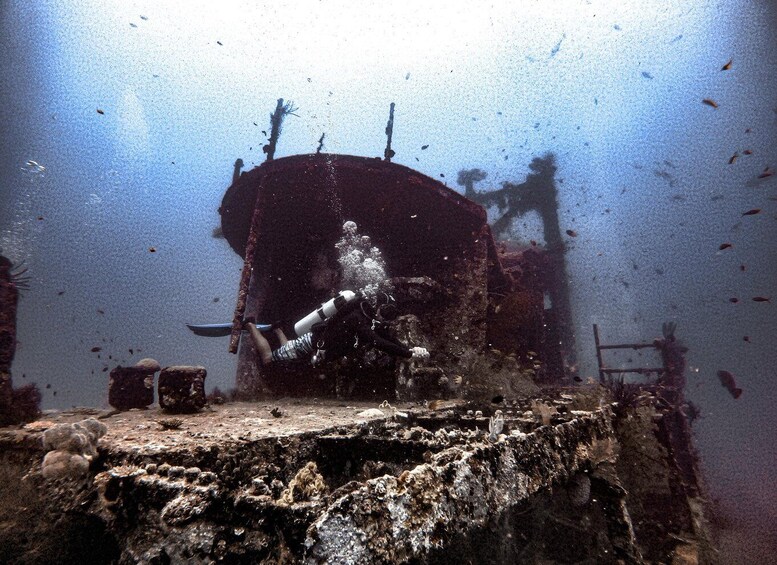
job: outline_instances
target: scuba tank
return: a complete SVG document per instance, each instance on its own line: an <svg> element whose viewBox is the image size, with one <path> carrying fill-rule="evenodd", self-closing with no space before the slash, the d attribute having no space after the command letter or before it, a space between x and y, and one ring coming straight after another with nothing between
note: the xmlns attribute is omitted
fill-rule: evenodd
<svg viewBox="0 0 777 565"><path fill-rule="evenodd" d="M330 318L345 306L358 298L359 294L349 290L345 290L340 292L337 296L324 303L318 308L295 323L294 328L296 336L301 336L310 331L314 324L324 321Z"/></svg>

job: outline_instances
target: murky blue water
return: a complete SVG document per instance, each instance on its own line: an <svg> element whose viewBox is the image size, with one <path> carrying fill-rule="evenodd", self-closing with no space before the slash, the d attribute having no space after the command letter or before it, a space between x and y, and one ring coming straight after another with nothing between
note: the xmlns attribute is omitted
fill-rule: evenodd
<svg viewBox="0 0 777 565"><path fill-rule="evenodd" d="M560 228L576 234L564 239L580 375L597 375L591 326L598 323L605 342L652 340L666 321L676 321L678 336L689 349L688 396L703 412L693 427L711 490L742 522L775 520L775 380L777 319L772 302L753 302L754 297L776 298L777 179L764 174L777 168L777 40L777 12L770 2L586 2L569 0L549 6L532 2L496 2L486 6L436 2L413 8L403 3L285 2L210 4L139 2L1 3L1 49L0 245L3 255L27 266L31 284L20 302L14 382L38 382L47 408L105 404L107 368L153 356L163 365L198 364L208 366L208 385L226 389L233 385L236 361L223 340L198 340L184 328L185 322L226 322L232 318L242 261L214 231L220 221L217 210L238 157L248 170L262 163L276 98L292 99L298 110L285 120L275 157L316 152L323 133L323 152L383 157L389 103L396 103L392 159L463 192L458 172L478 168L486 174L473 185L482 192L525 181L533 157L555 156ZM543 243L542 227L534 211L511 220L505 238ZM735 401L719 383L717 370L731 371L744 393ZM496 205L488 211L492 223L502 217Z"/></svg>

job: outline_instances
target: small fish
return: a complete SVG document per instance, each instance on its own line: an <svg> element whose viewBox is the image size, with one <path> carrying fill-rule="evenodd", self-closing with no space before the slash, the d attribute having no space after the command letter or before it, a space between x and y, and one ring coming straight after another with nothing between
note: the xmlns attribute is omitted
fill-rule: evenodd
<svg viewBox="0 0 777 565"><path fill-rule="evenodd" d="M742 153L745 155L750 155L754 152L752 150L748 149L745 150L744 149Z"/></svg>
<svg viewBox="0 0 777 565"><path fill-rule="evenodd" d="M733 59L730 59L721 69L721 71L726 71L731 69L732 67Z"/></svg>
<svg viewBox="0 0 777 565"><path fill-rule="evenodd" d="M58 294L58 296L62 296L65 292L66 291L60 291L56 294Z"/></svg>
<svg viewBox="0 0 777 565"><path fill-rule="evenodd" d="M644 71L641 74L644 78L649 79L653 79L654 77L649 73Z"/></svg>
<svg viewBox="0 0 777 565"><path fill-rule="evenodd" d="M97 113L101 115L104 115L104 111L102 109L98 108L97 110L96 108Z"/></svg>
<svg viewBox="0 0 777 565"><path fill-rule="evenodd" d="M217 41L217 44L221 46L223 46L222 42L221 41Z"/></svg>
<svg viewBox="0 0 777 565"><path fill-rule="evenodd" d="M742 337L745 342L751 343L750 337L746 335Z"/></svg>
<svg viewBox="0 0 777 565"><path fill-rule="evenodd" d="M723 387L726 388L733 398L737 399L743 393L742 389L737 387L734 375L728 371L720 370L717 375Z"/></svg>
<svg viewBox="0 0 777 565"><path fill-rule="evenodd" d="M427 143L426 145L422 145L421 150L426 150L429 146Z"/></svg>
<svg viewBox="0 0 777 565"><path fill-rule="evenodd" d="M143 20L145 21L148 20L148 17L143 15L138 16Z"/></svg>
<svg viewBox="0 0 777 565"><path fill-rule="evenodd" d="M94 346L96 347L91 348L91 352L98 352L102 350L103 349L99 346Z"/></svg>
<svg viewBox="0 0 777 565"><path fill-rule="evenodd" d="M720 251L733 247L733 244L727 242L725 243L720 244L719 249Z"/></svg>
<svg viewBox="0 0 777 565"><path fill-rule="evenodd" d="M134 28L135 28L139 27L135 24L134 23L130 23L129 25Z"/></svg>
<svg viewBox="0 0 777 565"><path fill-rule="evenodd" d="M440 177L445 178L445 175L442 173L440 173Z"/></svg>
<svg viewBox="0 0 777 565"><path fill-rule="evenodd" d="M578 234L574 230L568 229L567 228L566 233L567 235L571 237L577 237Z"/></svg>
<svg viewBox="0 0 777 565"><path fill-rule="evenodd" d="M739 154L735 152L730 159L729 158L728 164L734 164L739 156Z"/></svg>
<svg viewBox="0 0 777 565"><path fill-rule="evenodd" d="M128 350L131 356L132 354L133 356L134 352L132 348L130 348L128 349Z"/></svg>
<svg viewBox="0 0 777 565"><path fill-rule="evenodd" d="M742 216L746 216L755 215L761 212L761 209L756 209L758 208L754 209L751 209L743 213Z"/></svg>
<svg viewBox="0 0 777 565"><path fill-rule="evenodd" d="M761 296L757 296L752 298L752 300L756 302L766 302L770 303L770 298Z"/></svg>
<svg viewBox="0 0 777 565"><path fill-rule="evenodd" d="M100 309L97 309L97 313L102 314L106 313L103 311L105 310Z"/></svg>
<svg viewBox="0 0 777 565"><path fill-rule="evenodd" d="M147 250L149 250L149 252L154 253L157 251L155 247L151 247Z"/></svg>
<svg viewBox="0 0 777 565"><path fill-rule="evenodd" d="M767 166L764 170L758 177L760 179L766 178L771 176L774 175L774 171L768 167Z"/></svg>
<svg viewBox="0 0 777 565"><path fill-rule="evenodd" d="M44 220L44 217L43 216L39 216L38 215L37 220L40 221Z"/></svg>
<svg viewBox="0 0 777 565"><path fill-rule="evenodd" d="M741 264L739 268L740 268L740 271L745 272L746 270L746 265L742 264Z"/></svg>
<svg viewBox="0 0 777 565"><path fill-rule="evenodd" d="M714 100L710 99L704 99L703 98L702 103L717 109L719 107L717 103Z"/></svg>
<svg viewBox="0 0 777 565"><path fill-rule="evenodd" d="M582 382L583 380L582 378L578 376L574 376L573 379L576 382Z"/></svg>
<svg viewBox="0 0 777 565"><path fill-rule="evenodd" d="M735 297L731 297L733 298L729 298L729 302L733 303L735 304L739 302L739 299Z"/></svg>

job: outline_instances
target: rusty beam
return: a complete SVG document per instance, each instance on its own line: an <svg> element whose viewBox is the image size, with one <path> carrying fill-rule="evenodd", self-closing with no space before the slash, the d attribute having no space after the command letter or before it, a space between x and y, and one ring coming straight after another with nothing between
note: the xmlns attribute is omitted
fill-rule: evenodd
<svg viewBox="0 0 777 565"><path fill-rule="evenodd" d="M246 244L244 265L242 270L239 287L236 306L233 318L233 325L230 339L229 350L230 353L237 353L240 339L247 300L249 285L251 278L256 247L263 214L262 184L258 185L249 234Z"/></svg>

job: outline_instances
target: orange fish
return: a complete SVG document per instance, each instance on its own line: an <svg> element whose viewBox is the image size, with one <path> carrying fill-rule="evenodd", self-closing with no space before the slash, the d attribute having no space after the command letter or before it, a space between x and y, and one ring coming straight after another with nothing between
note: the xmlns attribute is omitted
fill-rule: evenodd
<svg viewBox="0 0 777 565"><path fill-rule="evenodd" d="M766 178L771 176L774 175L774 171L768 167L766 167L762 173L758 176L759 179Z"/></svg>
<svg viewBox="0 0 777 565"><path fill-rule="evenodd" d="M760 213L761 209L752 209L743 213L742 216L756 215L756 214Z"/></svg>
<svg viewBox="0 0 777 565"><path fill-rule="evenodd" d="M731 69L733 61L733 59L730 59L721 69L721 71L726 71Z"/></svg>
<svg viewBox="0 0 777 565"><path fill-rule="evenodd" d="M743 154L746 155L751 155L753 153L752 150L748 149L744 150L743 149Z"/></svg>
<svg viewBox="0 0 777 565"><path fill-rule="evenodd" d="M566 234L570 236L571 237L577 237L578 234L573 230L569 229L567 231L566 229Z"/></svg>
<svg viewBox="0 0 777 565"><path fill-rule="evenodd" d="M729 298L729 302L734 303L738 303L739 299L735 297L731 297L733 298Z"/></svg>
<svg viewBox="0 0 777 565"><path fill-rule="evenodd" d="M757 296L752 298L752 300L756 302L770 302L770 300L768 297Z"/></svg>
<svg viewBox="0 0 777 565"><path fill-rule="evenodd" d="M729 158L728 164L734 164L739 156L738 153L734 153L730 159Z"/></svg>
<svg viewBox="0 0 777 565"><path fill-rule="evenodd" d="M719 246L719 250L722 250L720 251L733 247L733 244L729 243L723 243Z"/></svg>
<svg viewBox="0 0 777 565"><path fill-rule="evenodd" d="M714 108L718 108L718 105L714 100L710 99L703 99L702 102L703 103Z"/></svg>

